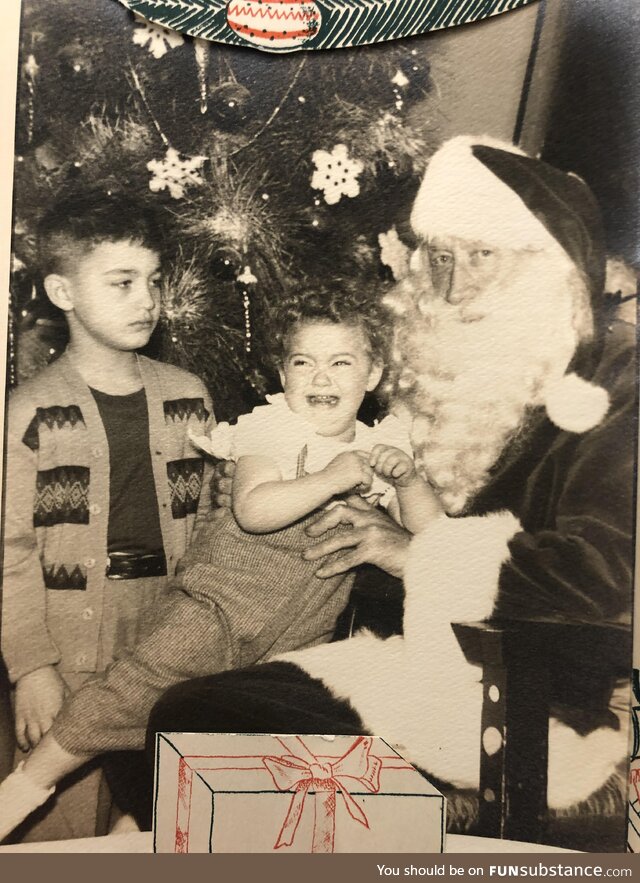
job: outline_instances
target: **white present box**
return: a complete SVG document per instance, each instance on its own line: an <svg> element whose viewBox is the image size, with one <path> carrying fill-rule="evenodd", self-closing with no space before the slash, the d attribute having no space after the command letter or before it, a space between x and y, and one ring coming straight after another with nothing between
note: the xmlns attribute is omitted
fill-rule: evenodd
<svg viewBox="0 0 640 883"><path fill-rule="evenodd" d="M277 736L246 734L157 733L154 809L154 851L160 853L306 853L310 852L437 853L444 850L446 811L444 796L381 738L365 736Z"/></svg>

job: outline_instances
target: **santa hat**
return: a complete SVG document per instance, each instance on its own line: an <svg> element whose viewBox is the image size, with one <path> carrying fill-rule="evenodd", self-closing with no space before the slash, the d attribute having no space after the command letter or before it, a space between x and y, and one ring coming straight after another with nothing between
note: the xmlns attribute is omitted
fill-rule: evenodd
<svg viewBox="0 0 640 883"><path fill-rule="evenodd" d="M563 249L589 286L592 306L597 314L603 296L605 272L604 236L600 214L595 198L584 181L572 173L566 173L526 154L512 145L488 138L461 136L447 142L432 156L418 192L411 214L411 225L420 238L453 237L481 243L498 248L542 250ZM609 407L607 392L570 372L546 391L545 403L550 419L561 428L574 432L584 432L601 422Z"/></svg>

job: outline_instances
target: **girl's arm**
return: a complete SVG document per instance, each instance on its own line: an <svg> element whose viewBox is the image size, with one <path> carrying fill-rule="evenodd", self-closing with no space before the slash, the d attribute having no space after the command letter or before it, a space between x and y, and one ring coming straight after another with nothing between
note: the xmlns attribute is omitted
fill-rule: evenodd
<svg viewBox="0 0 640 883"><path fill-rule="evenodd" d="M413 459L399 448L383 445L376 445L372 450L369 462L375 472L394 484L397 498L389 507L389 514L412 534L420 533L435 518L443 512L442 505L431 487L417 473Z"/></svg>
<svg viewBox="0 0 640 883"><path fill-rule="evenodd" d="M370 486L373 473L365 455L357 452L345 452L338 455L322 471L291 480L283 480L280 472L273 460L267 457L253 456L239 457L233 481L232 498L233 512L239 524L245 531L253 533L266 533L284 528L304 517L326 503L333 497L357 488L365 488Z"/></svg>

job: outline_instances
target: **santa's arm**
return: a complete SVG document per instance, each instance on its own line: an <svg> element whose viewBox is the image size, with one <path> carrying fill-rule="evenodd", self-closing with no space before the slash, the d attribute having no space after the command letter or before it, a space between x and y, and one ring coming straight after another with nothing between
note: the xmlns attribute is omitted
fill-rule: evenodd
<svg viewBox="0 0 640 883"><path fill-rule="evenodd" d="M634 497L633 492L635 421L634 409L630 405L605 419L603 424L581 437L575 446L563 453L571 455L571 460L563 466L562 462L548 462L547 467L557 469L557 481L565 481L556 509L553 529L518 533L509 544L510 555L501 572L496 596L495 615L506 618L560 617L574 620L599 622L614 619L629 612L632 594L633 526ZM533 497L530 505L546 506L547 501ZM536 492L535 483L530 490L533 496Z"/></svg>

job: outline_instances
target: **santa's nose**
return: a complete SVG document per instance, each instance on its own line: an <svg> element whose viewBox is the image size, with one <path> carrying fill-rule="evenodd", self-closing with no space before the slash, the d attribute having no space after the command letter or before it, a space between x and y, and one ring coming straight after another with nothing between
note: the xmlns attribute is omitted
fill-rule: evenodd
<svg viewBox="0 0 640 883"><path fill-rule="evenodd" d="M447 301L455 306L475 297L477 292L473 273L463 265L456 264L449 278L448 290L445 295Z"/></svg>

